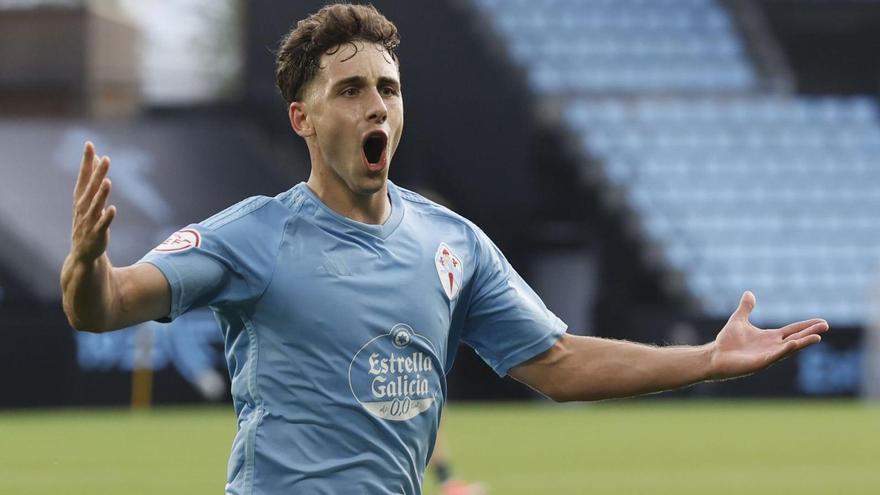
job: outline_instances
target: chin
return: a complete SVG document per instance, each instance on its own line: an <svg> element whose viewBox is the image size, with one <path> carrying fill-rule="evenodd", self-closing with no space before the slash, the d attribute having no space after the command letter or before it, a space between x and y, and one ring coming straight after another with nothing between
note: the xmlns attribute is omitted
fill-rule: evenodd
<svg viewBox="0 0 880 495"><path fill-rule="evenodd" d="M373 176L363 177L349 183L349 187L352 192L359 196L370 196L382 192L387 182L387 175L383 173Z"/></svg>

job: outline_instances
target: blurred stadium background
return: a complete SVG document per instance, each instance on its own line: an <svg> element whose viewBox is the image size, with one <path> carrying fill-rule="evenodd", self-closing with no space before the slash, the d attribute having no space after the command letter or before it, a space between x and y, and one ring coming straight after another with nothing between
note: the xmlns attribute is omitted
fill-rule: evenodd
<svg viewBox="0 0 880 495"><path fill-rule="evenodd" d="M702 343L712 339L746 288L758 296L753 322L767 327L817 315L833 327L823 343L757 376L733 382L705 384L645 401L555 410L521 404L463 406L450 415L452 446L468 476L487 479L503 493L535 493L553 485L565 493L689 493L667 477L690 478L696 493L879 493L880 478L865 460L880 458L877 399L880 394L880 63L880 0L465 0L401 2L375 0L374 4L399 26L407 127L390 176L397 184L436 195L484 228L572 332L657 343ZM319 1L210 0L0 0L0 395L1 493L135 493L220 491L233 425L231 407L205 408L202 404L229 400L221 337L210 314L196 312L167 325L149 323L107 335L76 334L61 313L58 274L69 245L70 197L83 143L88 138L113 159L114 203L120 207L109 252L116 265L132 263L178 227L204 218L248 195L277 193L308 177L306 148L289 129L283 101L274 86L273 49L294 21L320 8ZM187 442L211 448L191 455L204 467L186 470L164 455L144 456L146 466L177 466L164 472L173 484L143 484L148 473L97 468L78 478L73 472L85 462L75 447L91 443L106 424L122 452L148 441L157 454L184 437L157 432L210 429ZM811 463L783 464L782 474L802 477L826 468L813 484L756 486L763 475L736 463L737 474L708 464L709 448L742 454L765 469L786 456L772 436L789 426L784 418L814 435L791 446ZM463 348L448 380L452 402L538 399L513 380L498 380L473 353ZM512 460L520 441L541 442L544 427L551 439L583 436L575 448L543 449L535 469L491 459L503 451ZM494 455L478 440L500 416L529 439L493 439ZM702 443L715 423L746 417L725 444ZM595 444L590 422L619 416L631 420ZM175 406L146 416L90 411L97 406ZM743 398L786 398L792 401L746 407ZM631 484L612 485L609 473L635 477ZM207 485L186 481L201 469L210 474ZM616 453L612 438L641 452ZM656 437L666 427L678 434ZM506 413L522 418L522 429Z"/></svg>

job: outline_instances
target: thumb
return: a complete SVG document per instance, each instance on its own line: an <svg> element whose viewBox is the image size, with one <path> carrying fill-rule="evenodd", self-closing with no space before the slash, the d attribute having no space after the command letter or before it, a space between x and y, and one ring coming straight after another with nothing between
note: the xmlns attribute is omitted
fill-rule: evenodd
<svg viewBox="0 0 880 495"><path fill-rule="evenodd" d="M756 299L754 295L751 291L745 291L742 296L739 305L731 317L731 319L738 319L748 321L749 316L756 304Z"/></svg>

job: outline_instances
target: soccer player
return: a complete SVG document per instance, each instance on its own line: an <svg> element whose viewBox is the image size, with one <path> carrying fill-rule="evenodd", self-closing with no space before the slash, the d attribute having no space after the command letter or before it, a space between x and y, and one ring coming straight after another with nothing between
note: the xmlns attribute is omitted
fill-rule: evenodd
<svg viewBox="0 0 880 495"><path fill-rule="evenodd" d="M593 400L638 395L754 373L819 340L828 323L818 319L799 321L778 329L760 330L747 321L756 299L749 291L713 342L700 346L659 347L566 334L566 325L550 312L480 229L462 217L388 181L388 172L403 129L403 100L396 48L399 38L395 26L370 6L331 5L299 22L283 40L277 58L277 82L288 104L292 130L306 141L312 167L309 179L274 197L251 197L208 219L178 231L132 266L113 267L106 253L115 206L108 206L110 158L97 156L93 145L87 142L74 192L72 246L61 273L64 308L71 324L79 330L103 332L154 319L173 319L194 308L209 306L222 324L238 426L228 467L227 494L418 494L446 395L445 376L459 341L471 345L499 376L509 374L556 401Z"/></svg>

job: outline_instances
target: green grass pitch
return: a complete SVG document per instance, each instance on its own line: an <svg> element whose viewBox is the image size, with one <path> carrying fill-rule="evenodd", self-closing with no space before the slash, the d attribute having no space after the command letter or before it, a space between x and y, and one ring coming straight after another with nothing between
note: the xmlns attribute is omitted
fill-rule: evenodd
<svg viewBox="0 0 880 495"><path fill-rule="evenodd" d="M595 405L506 404L453 405L447 413L447 430L457 472L467 478L486 481L495 495L538 494L817 494L840 493L851 495L880 493L880 405L846 401L771 402L667 401L617 401ZM227 456L234 430L231 408L155 409L146 413L123 410L17 411L0 413L0 495L222 494ZM434 494L429 474L425 494Z"/></svg>

